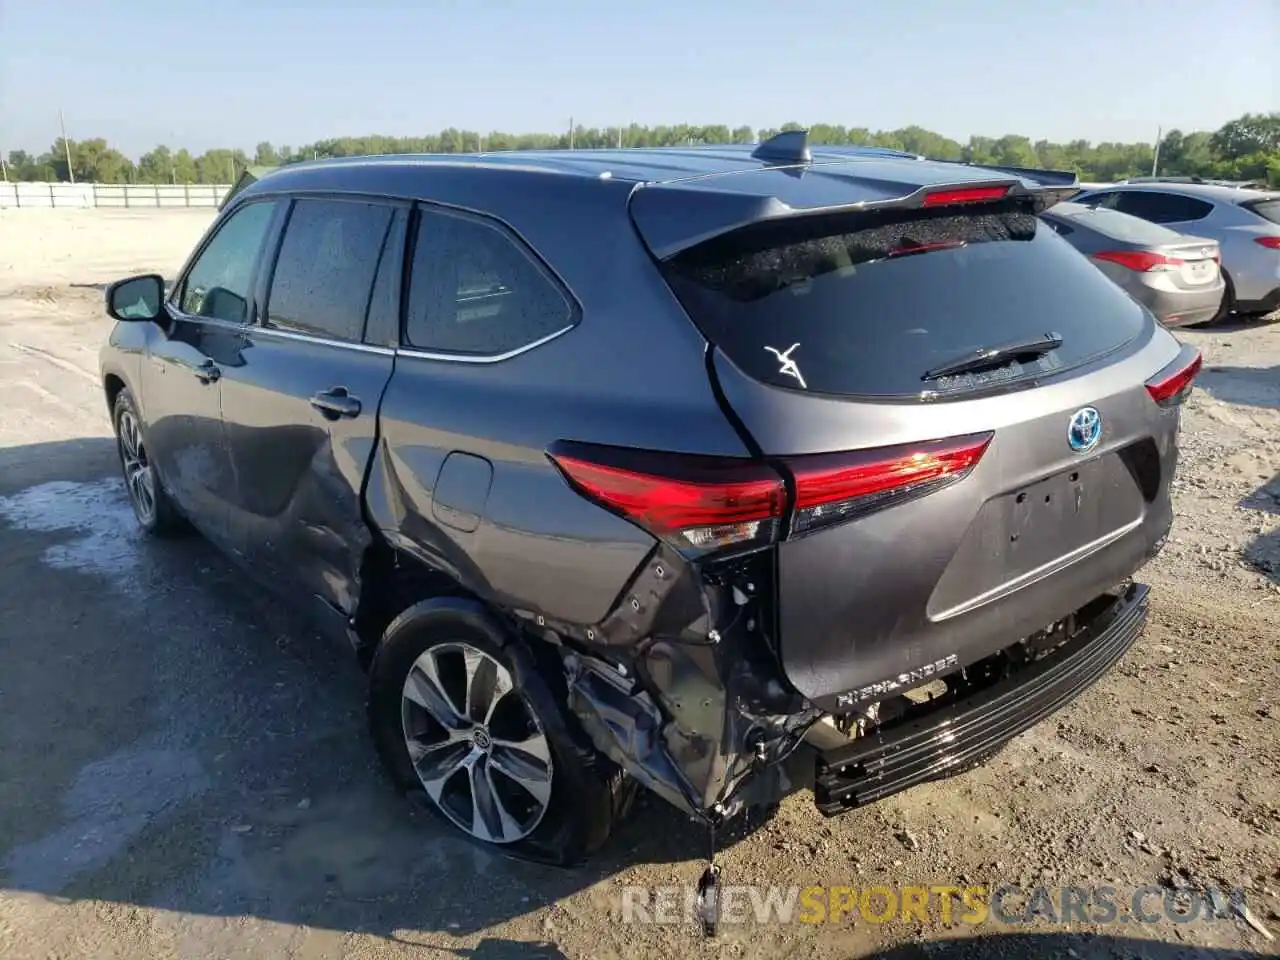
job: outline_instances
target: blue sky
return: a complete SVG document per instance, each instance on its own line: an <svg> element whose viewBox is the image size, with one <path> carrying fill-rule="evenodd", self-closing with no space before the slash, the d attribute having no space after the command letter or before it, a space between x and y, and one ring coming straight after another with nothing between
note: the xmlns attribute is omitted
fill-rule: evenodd
<svg viewBox="0 0 1280 960"><path fill-rule="evenodd" d="M0 149L45 150L57 136L58 108L63 107L71 138L103 136L133 157L160 142L200 151L217 145L251 148L261 139L294 146L333 135L428 133L446 127L517 132L565 129L570 117L587 126L672 122L774 125L790 120L883 129L915 123L961 140L972 134L1024 133L1035 139L1151 140L1158 126L1212 129L1240 113L1280 109L1280 0L1161 0L1157 2L1084 0L678 0L621 3L604 0L308 0L226 0L0 1Z"/></svg>

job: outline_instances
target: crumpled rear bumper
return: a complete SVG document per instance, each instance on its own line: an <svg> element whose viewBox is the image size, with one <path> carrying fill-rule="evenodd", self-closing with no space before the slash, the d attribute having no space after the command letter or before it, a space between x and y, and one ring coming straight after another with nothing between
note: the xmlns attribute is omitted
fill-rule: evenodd
<svg viewBox="0 0 1280 960"><path fill-rule="evenodd" d="M1005 678L916 719L858 739L817 748L814 773L814 801L821 813L832 815L883 799L915 785L944 776L983 757L1073 700L1114 665L1139 637L1147 619L1149 587L1133 583L1118 599L1051 654L1013 672Z"/></svg>

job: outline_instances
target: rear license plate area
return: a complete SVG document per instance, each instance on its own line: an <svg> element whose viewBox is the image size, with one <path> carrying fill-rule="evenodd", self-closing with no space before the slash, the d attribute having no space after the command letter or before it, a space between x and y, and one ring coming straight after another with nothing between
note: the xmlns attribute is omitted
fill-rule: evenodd
<svg viewBox="0 0 1280 960"><path fill-rule="evenodd" d="M928 610L931 618L944 619L1015 586L1064 561L1071 562L1091 552L1088 548L1131 527L1144 516L1146 502L1136 477L1127 466L1122 452L1109 452L1076 462L1056 473L988 499L967 531L930 600Z"/></svg>
<svg viewBox="0 0 1280 960"><path fill-rule="evenodd" d="M1216 261L1207 260L1188 262L1184 264L1184 276L1190 283L1207 283L1212 281L1218 268Z"/></svg>
<svg viewBox="0 0 1280 960"><path fill-rule="evenodd" d="M1000 512L1004 514L1004 547L1006 570L1015 575L1026 573L1115 532L1142 516L1143 498L1129 471L1115 453L1080 461L1070 469L1005 495L1000 501Z"/></svg>

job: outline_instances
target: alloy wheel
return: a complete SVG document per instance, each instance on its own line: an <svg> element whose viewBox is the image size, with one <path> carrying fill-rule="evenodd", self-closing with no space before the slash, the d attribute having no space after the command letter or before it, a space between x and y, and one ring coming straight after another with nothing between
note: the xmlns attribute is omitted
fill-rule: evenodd
<svg viewBox="0 0 1280 960"><path fill-rule="evenodd" d="M402 695L402 725L409 756L421 784L434 803L456 826L482 841L509 845L526 837L538 827L550 803L553 768L549 740L526 698L516 690L510 671L494 657L466 643L450 642L432 646L416 658L404 681Z"/></svg>
<svg viewBox="0 0 1280 960"><path fill-rule="evenodd" d="M120 450L124 474L133 507L140 521L145 525L154 523L156 515L156 499L154 473L148 459L138 420L131 410L121 411L118 427Z"/></svg>

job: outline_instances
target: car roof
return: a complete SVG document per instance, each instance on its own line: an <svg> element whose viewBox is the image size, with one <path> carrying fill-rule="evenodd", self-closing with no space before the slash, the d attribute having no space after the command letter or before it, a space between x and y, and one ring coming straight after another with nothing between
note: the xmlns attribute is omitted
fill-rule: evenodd
<svg viewBox="0 0 1280 960"><path fill-rule="evenodd" d="M1138 183L1120 183L1099 187L1088 192L1113 191L1152 191L1180 195L1226 203L1241 204L1254 200L1273 199L1280 199L1280 192L1259 190L1212 184L1202 184L1167 181L1153 181Z"/></svg>
<svg viewBox="0 0 1280 960"><path fill-rule="evenodd" d="M762 160L755 145L587 150L547 150L468 154L383 155L304 162L280 168L245 188L242 197L275 192L320 191L376 193L465 205L479 194L488 202L484 184L526 197L555 180L557 187L579 183L582 193L596 191L603 181L632 195L628 208L653 252L665 257L693 243L757 220L823 209L899 200L930 186L1020 181L1029 187L1075 185L1074 173L982 167L956 162L930 160L907 153L876 148L813 147L805 161Z"/></svg>
<svg viewBox="0 0 1280 960"><path fill-rule="evenodd" d="M273 190L302 189L307 180L329 179L336 170L358 175L358 171L414 167L427 178L432 170L451 169L537 173L661 186L676 184L776 196L779 184L838 180L855 193L860 184L867 200L882 198L883 190L876 185L888 182L914 189L938 183L984 181L999 177L1002 171L994 167L981 167L959 162L930 160L913 154L878 148L840 147L815 147L808 162L778 163L754 158L752 145L732 146L510 151L470 154L409 154L350 157L301 162L276 169L271 175ZM722 178L743 173L769 173L769 177L754 179L750 188L730 184Z"/></svg>

